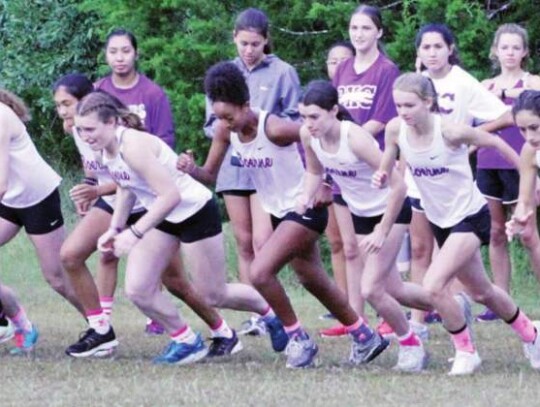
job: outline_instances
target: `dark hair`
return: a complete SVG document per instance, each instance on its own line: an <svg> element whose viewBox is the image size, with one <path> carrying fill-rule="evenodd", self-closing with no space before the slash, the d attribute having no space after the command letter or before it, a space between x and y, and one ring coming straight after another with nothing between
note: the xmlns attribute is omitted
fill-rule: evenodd
<svg viewBox="0 0 540 407"><path fill-rule="evenodd" d="M299 102L307 106L311 105L315 105L329 112L334 106L338 106L338 110L337 119L341 121L347 120L350 121L354 121L351 115L344 107L339 104L337 90L329 81L323 80L314 80L309 82L300 98Z"/></svg>
<svg viewBox="0 0 540 407"><path fill-rule="evenodd" d="M107 35L105 42L105 48L106 50L108 46L110 41L113 37L122 36L126 36L129 40L135 51L136 53L138 50L138 46L137 41L135 36L132 32L127 30L123 28L117 28L113 30Z"/></svg>
<svg viewBox="0 0 540 407"><path fill-rule="evenodd" d="M360 4L355 10L352 14L353 15L359 14L363 14L369 17L378 29L379 30L385 29L382 23L382 16L379 8L378 7L365 4Z"/></svg>
<svg viewBox="0 0 540 407"><path fill-rule="evenodd" d="M93 84L87 76L83 74L77 73L72 73L64 76L59 79L53 84L52 89L54 94L58 89L62 87L72 96L79 100L94 90Z"/></svg>
<svg viewBox="0 0 540 407"><path fill-rule="evenodd" d="M528 110L534 113L535 115L540 117L540 91L532 90L523 91L515 101L512 108L512 113L514 117L522 110Z"/></svg>
<svg viewBox="0 0 540 407"><path fill-rule="evenodd" d="M27 122L31 120L31 116L29 111L23 100L16 95L5 89L0 88L0 103L2 103L9 107L19 118L22 122Z"/></svg>
<svg viewBox="0 0 540 407"><path fill-rule="evenodd" d="M100 121L104 123L113 118L118 119L121 123L127 127L143 131L145 130L141 120L138 115L129 111L129 109L116 97L104 91L96 90L82 98L77 105L76 111L78 116L85 116L90 114L96 112Z"/></svg>
<svg viewBox="0 0 540 407"><path fill-rule="evenodd" d="M353 56L356 54L356 50L350 41L346 40L342 40L334 43L328 48L327 54L328 54L335 48L341 47L346 48L351 51Z"/></svg>
<svg viewBox="0 0 540 407"><path fill-rule="evenodd" d="M205 93L212 102L219 102L230 103L237 106L242 106L249 102L250 97L249 90L244 77L238 67L231 62L221 62L212 66L205 74L204 85Z"/></svg>
<svg viewBox="0 0 540 407"><path fill-rule="evenodd" d="M432 32L440 34L446 44L449 48L453 45L453 52L449 56L448 61L450 65L460 65L461 63L455 37L451 30L445 24L435 23L430 23L425 25L420 28L416 35L415 42L415 46L418 51L421 44L424 34Z"/></svg>
<svg viewBox="0 0 540 407"><path fill-rule="evenodd" d="M269 21L267 15L262 10L254 8L249 8L244 10L237 16L234 29L235 33L242 31L252 31L262 36L268 40L263 50L264 54L270 54L272 51L271 43L269 35Z"/></svg>

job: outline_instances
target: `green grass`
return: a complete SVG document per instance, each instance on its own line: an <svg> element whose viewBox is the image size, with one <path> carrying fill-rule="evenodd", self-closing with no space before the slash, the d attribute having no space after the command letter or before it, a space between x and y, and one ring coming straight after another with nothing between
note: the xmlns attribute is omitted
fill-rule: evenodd
<svg viewBox="0 0 540 407"><path fill-rule="evenodd" d="M34 254L28 239L22 234L1 249L0 266L2 282L14 287L31 318L41 330L40 341L32 357L11 357L6 346L0 349L0 375L3 389L0 406L228 406L343 406L364 405L387 406L537 406L539 373L533 371L525 359L518 339L501 323L475 326L479 350L484 362L479 373L470 378L449 378L446 374L449 368L447 360L452 354L449 338L440 325L431 327L432 337L427 346L431 356L428 371L419 375L400 374L391 370L397 359L397 346L393 346L371 365L352 368L345 363L349 349L348 339L318 340L320 367L310 370L290 371L285 368L284 356L272 353L267 338L242 338L245 349L234 357L182 367L159 367L151 365L151 360L167 342L165 337L147 337L143 333L145 319L125 298L120 281L113 317L113 322L121 344L114 358L102 360L74 360L64 355L63 351L86 326L81 317L46 286L39 272ZM513 290L524 311L540 319L540 308L538 304L538 283L527 270L526 262L519 247L512 247L516 268ZM312 334L329 323L317 319L324 310L313 298L295 284L290 270L286 270L284 278L295 307L305 326ZM194 328L207 335L208 331L192 312L178 302L181 311ZM231 325L238 326L248 315L241 313L223 312ZM226 226L228 254L234 258L234 247ZM233 276L235 264L231 259L230 268Z"/></svg>

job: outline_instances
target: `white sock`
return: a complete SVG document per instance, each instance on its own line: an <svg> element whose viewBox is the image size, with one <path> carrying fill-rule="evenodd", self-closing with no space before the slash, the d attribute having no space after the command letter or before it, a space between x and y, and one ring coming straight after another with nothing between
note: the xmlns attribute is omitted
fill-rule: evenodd
<svg viewBox="0 0 540 407"><path fill-rule="evenodd" d="M211 329L211 337L224 337L228 339L232 338L233 337L233 333L232 329L228 326L227 322L223 319L222 318L220 325L215 329Z"/></svg>

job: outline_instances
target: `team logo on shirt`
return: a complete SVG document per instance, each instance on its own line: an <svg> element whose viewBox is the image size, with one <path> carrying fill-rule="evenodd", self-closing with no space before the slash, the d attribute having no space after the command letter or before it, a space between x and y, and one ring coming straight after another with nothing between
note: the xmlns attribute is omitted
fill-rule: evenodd
<svg viewBox="0 0 540 407"><path fill-rule="evenodd" d="M129 173L124 170L109 170L109 172L114 181L118 182L116 183L120 183L123 181L129 181L130 177Z"/></svg>
<svg viewBox="0 0 540 407"><path fill-rule="evenodd" d="M82 163L85 170L93 172L100 171L106 171L107 169L102 163L97 160L88 160L83 156L81 156Z"/></svg>
<svg viewBox="0 0 540 407"><path fill-rule="evenodd" d="M353 178L357 176L357 171L355 170L346 170L334 168L326 167L325 170L327 174L332 175L337 175L337 176Z"/></svg>
<svg viewBox="0 0 540 407"><path fill-rule="evenodd" d="M450 169L447 167L414 167L410 165L409 166L411 173L414 177L437 177L449 173Z"/></svg>
<svg viewBox="0 0 540 407"><path fill-rule="evenodd" d="M377 90L377 86L373 85L369 85L350 85L338 86L339 103L349 110L352 109L360 109L369 110L372 106Z"/></svg>

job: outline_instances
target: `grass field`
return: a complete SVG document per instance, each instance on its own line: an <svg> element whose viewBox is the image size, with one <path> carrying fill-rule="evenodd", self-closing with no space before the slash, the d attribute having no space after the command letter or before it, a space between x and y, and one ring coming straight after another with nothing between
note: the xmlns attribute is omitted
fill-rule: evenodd
<svg viewBox="0 0 540 407"><path fill-rule="evenodd" d="M112 359L73 360L64 355L64 349L87 327L81 317L46 286L38 270L32 248L25 236L20 236L0 250L1 281L14 287L32 320L36 323L42 334L32 357L12 357L5 346L0 349L0 374L3 391L0 400L0 406L283 406L492 406L538 406L538 386L540 374L531 369L523 354L520 342L504 324L476 325L475 330L480 354L484 362L480 371L472 377L451 378L446 375L449 368L448 358L452 356L450 342L440 325L432 327L430 340L427 346L431 356L428 370L420 375L401 374L391 370L397 359L397 348L395 344L371 365L352 368L345 363L350 346L347 339L317 340L320 347L319 368L299 371L285 369L284 356L272 352L267 338L242 338L245 350L231 357L183 367L156 367L150 361L167 343L166 337L146 337L143 332L145 319L125 298L119 287L112 321L121 344L116 354ZM522 256L517 256L514 288L518 301L526 312L539 319L538 286L535 279L528 273ZM317 319L324 309L310 296L296 286L289 275L286 281L295 306L304 324L313 335L328 323ZM196 329L207 335L205 327L186 307L178 303L182 312ZM238 326L247 314L224 312L231 325Z"/></svg>

